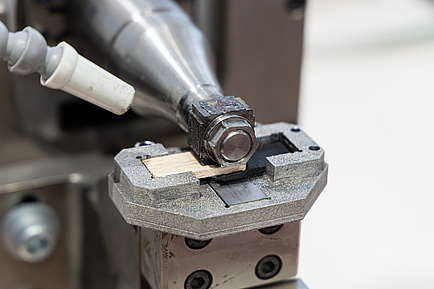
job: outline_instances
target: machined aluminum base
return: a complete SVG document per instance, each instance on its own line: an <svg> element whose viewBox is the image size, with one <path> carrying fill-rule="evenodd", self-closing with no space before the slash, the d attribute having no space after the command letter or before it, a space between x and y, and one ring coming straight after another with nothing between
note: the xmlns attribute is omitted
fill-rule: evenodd
<svg viewBox="0 0 434 289"><path fill-rule="evenodd" d="M277 123L268 125L258 125L255 130L260 146L247 165L247 171L213 178L199 180L193 173L189 172L154 178L143 163L142 159L161 156L170 153L160 144L156 144L122 150L114 159L114 170L109 177L109 195L127 223L141 227L201 240L297 221L303 219L327 183L328 166L324 161L324 150L295 125L286 123Z"/></svg>
<svg viewBox="0 0 434 289"><path fill-rule="evenodd" d="M140 232L141 262L141 271L148 283L149 288L156 289L176 289L215 288L224 289L247 288L280 282L294 278L297 272L300 226L300 222L293 222L278 227L261 230L253 230L205 241L198 241L175 235L142 228Z"/></svg>

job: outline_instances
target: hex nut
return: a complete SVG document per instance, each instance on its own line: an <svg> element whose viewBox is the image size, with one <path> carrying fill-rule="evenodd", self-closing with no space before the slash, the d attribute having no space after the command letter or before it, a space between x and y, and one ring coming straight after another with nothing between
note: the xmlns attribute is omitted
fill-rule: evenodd
<svg viewBox="0 0 434 289"><path fill-rule="evenodd" d="M226 115L215 119L209 126L206 135L206 146L217 162L224 166L235 164L246 164L257 148L259 144L256 138L254 130L251 124L243 117L236 115Z"/></svg>

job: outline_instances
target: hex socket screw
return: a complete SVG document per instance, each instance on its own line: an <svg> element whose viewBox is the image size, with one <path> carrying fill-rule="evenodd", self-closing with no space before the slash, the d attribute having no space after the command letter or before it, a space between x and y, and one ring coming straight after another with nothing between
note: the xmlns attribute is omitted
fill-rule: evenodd
<svg viewBox="0 0 434 289"><path fill-rule="evenodd" d="M282 267L282 262L280 258L276 255L268 255L259 260L255 268L255 273L258 278L263 280L267 280L272 278L276 276L280 271Z"/></svg>
<svg viewBox="0 0 434 289"><path fill-rule="evenodd" d="M184 289L208 289L211 287L213 278L212 277L211 273L205 270L197 270L189 275L186 279L184 285Z"/></svg>
<svg viewBox="0 0 434 289"><path fill-rule="evenodd" d="M258 232L260 232L265 235L271 235L279 231L283 226L283 224L279 225L263 228L258 230L260 231Z"/></svg>
<svg viewBox="0 0 434 289"><path fill-rule="evenodd" d="M28 203L22 203L9 210L4 217L1 224L2 240L6 250L11 257L18 260L30 263L35 263L44 261L52 254L56 246L59 229L59 221L53 209L45 203L37 202L30 202Z"/></svg>
<svg viewBox="0 0 434 289"><path fill-rule="evenodd" d="M211 243L212 239L206 240L198 240L187 238L185 238L185 243L190 249L197 250L202 249L209 245Z"/></svg>

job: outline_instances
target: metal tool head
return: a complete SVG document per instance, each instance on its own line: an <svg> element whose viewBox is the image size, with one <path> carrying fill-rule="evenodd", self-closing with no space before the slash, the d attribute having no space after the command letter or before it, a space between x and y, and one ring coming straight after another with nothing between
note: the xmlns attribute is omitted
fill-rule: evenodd
<svg viewBox="0 0 434 289"><path fill-rule="evenodd" d="M252 109L240 98L232 96L224 96L205 101L196 102L192 104L188 127L189 125L189 144L193 151L200 161L205 162L208 160L213 160L223 166L246 164L257 148L259 144L254 131L254 117Z"/></svg>
<svg viewBox="0 0 434 289"><path fill-rule="evenodd" d="M257 148L259 144L257 140L251 124L243 117L235 115L222 115L213 120L206 131L205 136L206 145L209 153L220 165L242 164L246 164Z"/></svg>

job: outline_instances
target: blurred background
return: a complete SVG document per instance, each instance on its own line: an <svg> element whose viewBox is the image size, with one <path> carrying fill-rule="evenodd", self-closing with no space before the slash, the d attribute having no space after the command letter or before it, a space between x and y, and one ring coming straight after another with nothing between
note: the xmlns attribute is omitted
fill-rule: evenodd
<svg viewBox="0 0 434 289"><path fill-rule="evenodd" d="M301 95L300 124L326 151L326 159L330 165L328 185L303 222L302 230L299 274L311 288L350 288L354 289L377 288L434 288L434 222L433 155L430 148L434 142L434 80L434 2L421 0L309 0L307 9Z"/></svg>
<svg viewBox="0 0 434 289"><path fill-rule="evenodd" d="M188 12L209 38L217 60L216 71L227 94L241 96L254 108L259 122L268 123L279 121L297 122L326 152L326 159L330 166L328 185L302 223L298 274L311 289L383 289L434 288L434 208L433 169L434 155L430 148L434 142L434 0L309 0L303 13L303 0L249 0L203 1L179 0L179 4ZM101 269L97 263L116 264L110 270L129 270L125 263L108 261L101 248L102 239L111 240L108 229L103 226L102 233L96 230L99 210L117 214L106 194L106 176L112 169L112 157L123 148L133 146L136 141L150 140L163 143L166 147L186 145L186 136L179 128L165 120L140 117L131 112L119 118L67 95L40 87L37 75L25 77L10 75L4 63L0 68L0 218L29 196L53 206L64 229L53 258L37 266L14 260L0 247L0 288L80 288L79 280L89 288L107 288L96 282L111 282L106 268ZM81 1L51 0L0 0L0 18L13 31L31 24L43 33L51 46L65 39L75 46L80 53L106 68L110 68L110 62L70 19L69 3ZM51 285L46 287L47 276L58 276L50 279ZM112 212L105 211L111 204Z"/></svg>

